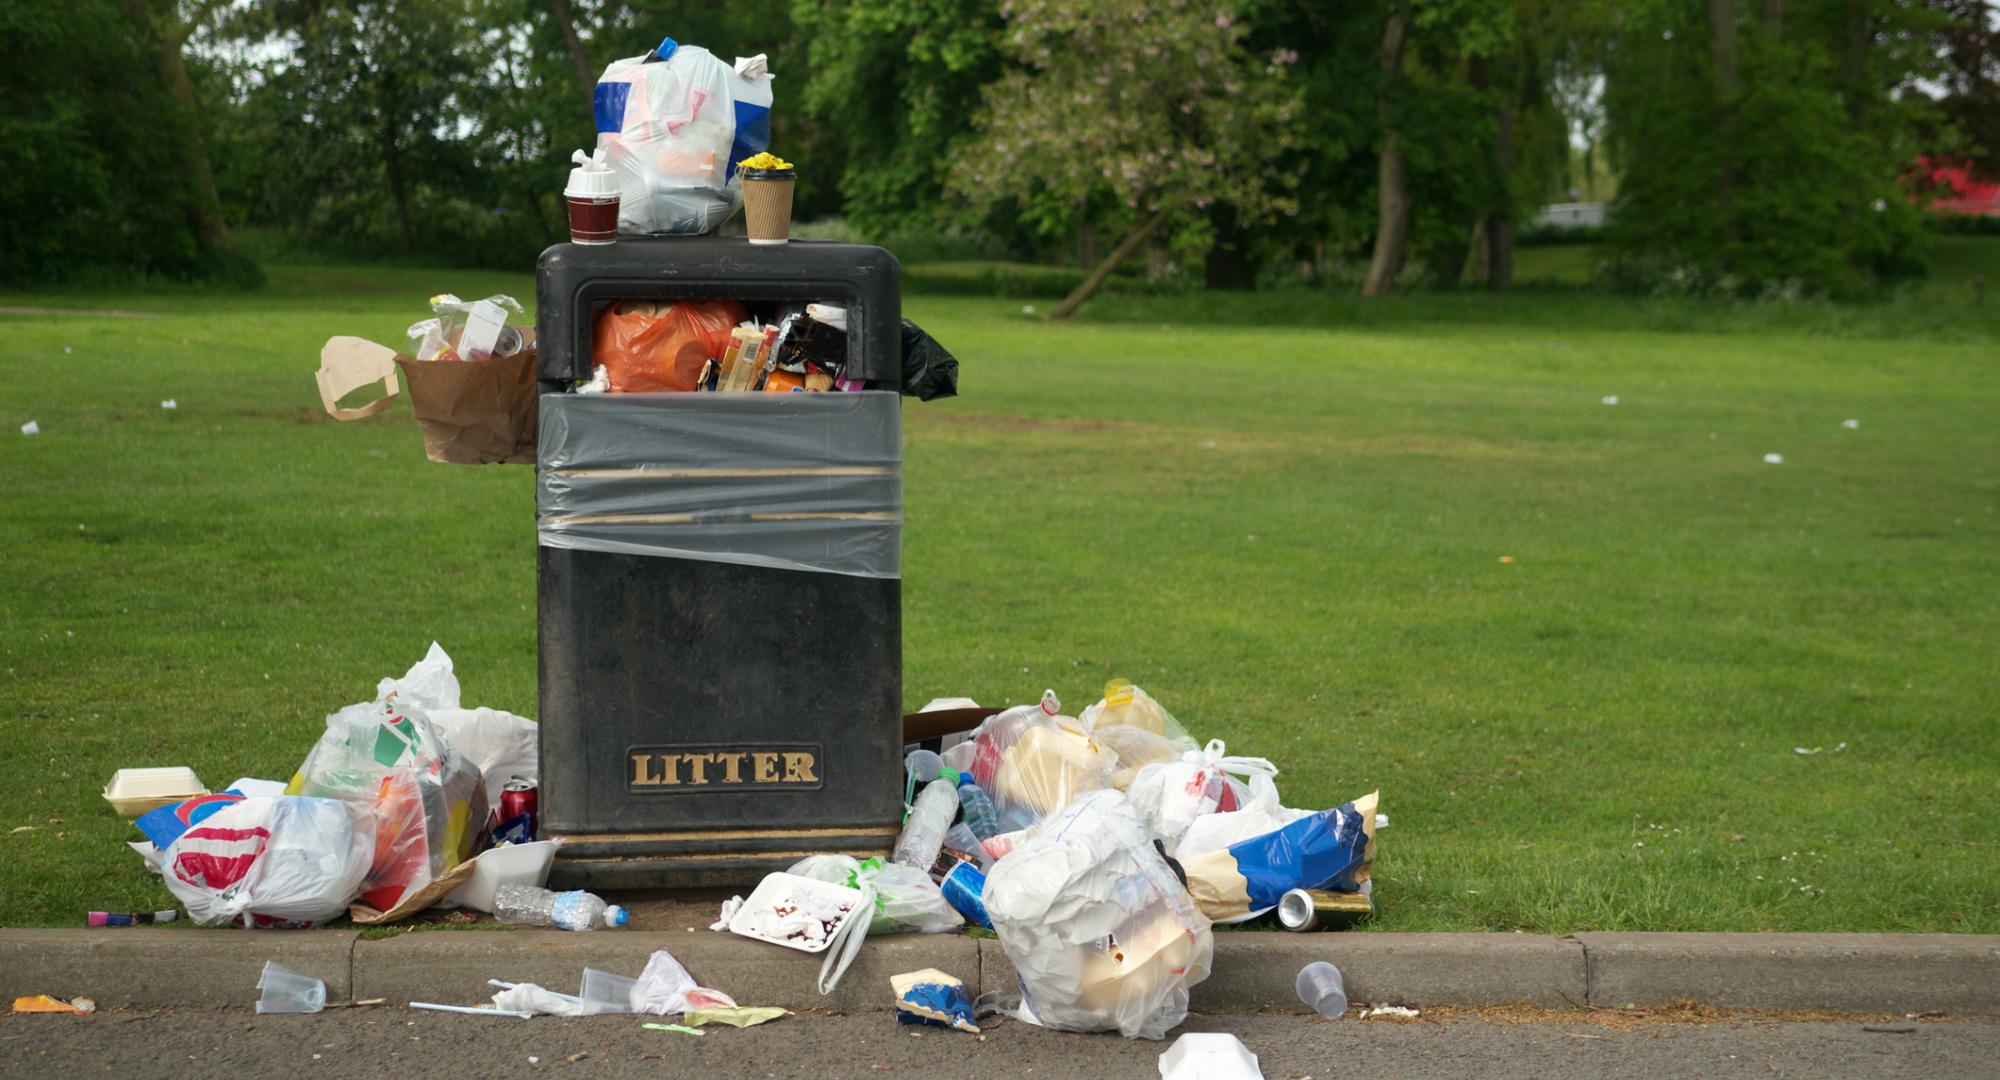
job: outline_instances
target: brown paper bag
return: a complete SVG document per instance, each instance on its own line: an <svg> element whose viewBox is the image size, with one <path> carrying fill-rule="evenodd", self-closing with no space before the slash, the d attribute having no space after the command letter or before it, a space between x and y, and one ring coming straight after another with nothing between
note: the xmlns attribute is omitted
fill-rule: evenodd
<svg viewBox="0 0 2000 1080"><path fill-rule="evenodd" d="M476 361L420 361L399 352L394 359L408 387L412 409L423 431L427 456L433 461L465 464L534 463L538 415L537 354L533 348L512 355Z"/></svg>

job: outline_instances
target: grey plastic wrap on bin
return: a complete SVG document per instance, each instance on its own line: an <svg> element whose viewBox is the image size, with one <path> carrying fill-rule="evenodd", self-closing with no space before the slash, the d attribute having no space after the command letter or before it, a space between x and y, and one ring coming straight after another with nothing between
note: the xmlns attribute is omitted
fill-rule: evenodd
<svg viewBox="0 0 2000 1080"><path fill-rule="evenodd" d="M538 541L542 546L722 562L883 578L900 577L901 457L899 395L888 392L767 394L548 394L541 397L538 456Z"/></svg>

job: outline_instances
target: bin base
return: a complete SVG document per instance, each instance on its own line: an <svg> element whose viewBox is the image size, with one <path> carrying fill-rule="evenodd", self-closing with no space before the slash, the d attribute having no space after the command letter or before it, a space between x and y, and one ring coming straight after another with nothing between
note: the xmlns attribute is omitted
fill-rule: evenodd
<svg viewBox="0 0 2000 1080"><path fill-rule="evenodd" d="M618 889L753 885L769 873L783 870L813 854L845 854L857 859L890 856L898 829L864 827L849 829L791 830L722 830L695 832L550 834L541 839L562 839L549 878L551 888Z"/></svg>

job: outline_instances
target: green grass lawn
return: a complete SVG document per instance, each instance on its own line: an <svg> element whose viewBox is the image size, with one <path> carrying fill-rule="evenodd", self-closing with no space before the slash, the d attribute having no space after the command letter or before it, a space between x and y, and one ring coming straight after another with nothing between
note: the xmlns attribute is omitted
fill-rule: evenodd
<svg viewBox="0 0 2000 1080"><path fill-rule="evenodd" d="M964 361L960 399L906 406L905 702L947 694L1018 703L1053 685L1077 709L1112 675L1132 676L1202 736L1280 762L1287 803L1318 808L1379 788L1392 823L1379 847L1380 930L2000 930L2000 680L2000 303L1908 300L1869 308L1645 303L1533 290L1513 299L1443 292L1372 304L1304 290L1243 297L1104 298L1069 326L1039 323L1015 300L912 296L906 308ZM0 315L0 559L0 925L79 925L86 908L145 909L171 902L121 843L138 835L97 794L118 766L189 763L209 782L290 775L332 712L443 641L474 704L535 711L531 470L430 465L408 410L340 426L320 410L311 379L321 341L340 332L395 342L432 292L533 294L528 276L327 266L273 266L271 287L248 297L169 288L63 296L0 296L0 303L151 309L152 320Z"/></svg>

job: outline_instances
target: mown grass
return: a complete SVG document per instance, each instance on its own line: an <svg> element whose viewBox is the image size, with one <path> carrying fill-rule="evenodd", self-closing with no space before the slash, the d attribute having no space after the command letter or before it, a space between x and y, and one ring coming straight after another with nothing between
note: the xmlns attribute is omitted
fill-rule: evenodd
<svg viewBox="0 0 2000 1080"><path fill-rule="evenodd" d="M1380 838L1378 929L2000 930L1995 661L2000 661L2000 383L1993 317L1968 300L1862 306L1654 303L1533 289L1511 299L1443 292L1366 305L1320 289L1236 297L1107 297L1061 327L1022 314L1022 300L911 296L905 307L964 361L960 399L906 406L906 703L947 694L1018 703L1051 685L1078 708L1113 674L1136 678L1203 737L1279 762L1288 804L1325 806L1380 787L1393 824ZM432 292L533 294L527 276L322 265L272 267L270 288L246 296L177 289L0 298L0 303L155 310L151 320L0 315L0 452L8 510L0 519L0 924L77 925L84 909L161 907L170 901L120 843L137 835L96 794L117 766L190 763L210 782L290 773L330 712L443 641L473 702L534 712L533 491L528 469L433 466L406 411L339 426L320 411L310 377L321 341L339 332L394 342Z"/></svg>

